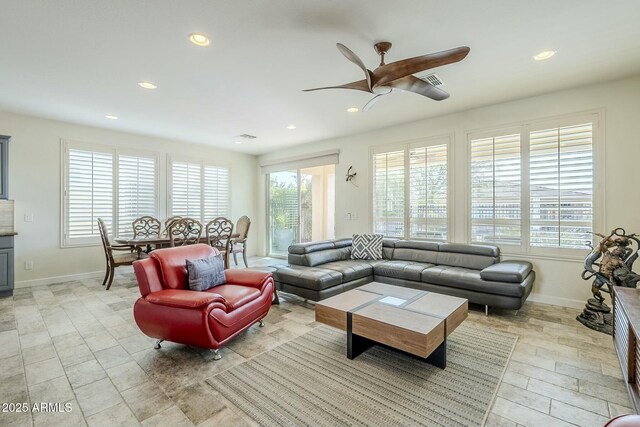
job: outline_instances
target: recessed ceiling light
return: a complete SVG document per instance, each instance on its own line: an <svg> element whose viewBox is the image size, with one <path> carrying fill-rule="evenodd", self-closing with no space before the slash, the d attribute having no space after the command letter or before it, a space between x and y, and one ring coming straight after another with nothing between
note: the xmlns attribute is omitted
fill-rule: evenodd
<svg viewBox="0 0 640 427"><path fill-rule="evenodd" d="M541 61L546 60L552 57L556 54L556 51L550 50L546 50L540 52L533 56L533 59L537 61Z"/></svg>
<svg viewBox="0 0 640 427"><path fill-rule="evenodd" d="M239 145L243 143L243 141L237 140L235 141L234 142L234 143Z"/></svg>
<svg viewBox="0 0 640 427"><path fill-rule="evenodd" d="M113 115L105 115L105 118L112 120L117 120L118 118L117 116Z"/></svg>
<svg viewBox="0 0 640 427"><path fill-rule="evenodd" d="M288 125L287 128L287 129L291 130L295 130L297 127L295 125L291 124L292 125Z"/></svg>
<svg viewBox="0 0 640 427"><path fill-rule="evenodd" d="M203 46L201 47L207 46L211 43L210 42L209 38L205 35L201 33L193 33L189 35L189 40L194 44L198 46Z"/></svg>
<svg viewBox="0 0 640 427"><path fill-rule="evenodd" d="M157 87L156 85L150 82L146 81L141 81L137 84L141 87L147 89L156 89Z"/></svg>
<svg viewBox="0 0 640 427"><path fill-rule="evenodd" d="M359 111L360 110L356 107L351 107L347 109L347 112L351 113L355 113Z"/></svg>

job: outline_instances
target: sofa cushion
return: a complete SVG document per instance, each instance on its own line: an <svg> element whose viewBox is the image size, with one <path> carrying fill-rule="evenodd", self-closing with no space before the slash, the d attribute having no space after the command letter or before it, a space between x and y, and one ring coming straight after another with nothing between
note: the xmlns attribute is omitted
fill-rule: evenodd
<svg viewBox="0 0 640 427"><path fill-rule="evenodd" d="M481 270L499 261L500 252L498 247L487 245L478 245L447 243L441 243L439 246L439 252L435 264Z"/></svg>
<svg viewBox="0 0 640 427"><path fill-rule="evenodd" d="M298 266L294 266L285 267L280 269L273 274L276 281L284 283L292 284L298 287L310 289L318 291L341 284L343 280L343 275L337 271L323 268Z"/></svg>
<svg viewBox="0 0 640 427"><path fill-rule="evenodd" d="M288 253L291 254L303 255L309 253L330 249L334 249L335 247L334 241L327 240L325 241L320 241L303 243L293 244L288 247Z"/></svg>
<svg viewBox="0 0 640 427"><path fill-rule="evenodd" d="M382 276L415 281L421 281L421 275L424 269L434 266L432 264L407 261L393 260L391 261L386 261L373 265L374 275L378 276Z"/></svg>
<svg viewBox="0 0 640 427"><path fill-rule="evenodd" d="M345 261L338 261L324 264L320 267L340 272L343 276L343 282L347 282L373 275L373 268L369 260L343 260ZM378 260L370 260L372 262L382 262Z"/></svg>
<svg viewBox="0 0 640 427"><path fill-rule="evenodd" d="M226 307L230 310L234 310L252 301L260 296L261 294L260 290L254 287L242 286L241 285L225 284L226 285L221 285L207 291L205 292L212 292L223 297L224 298Z"/></svg>
<svg viewBox="0 0 640 427"><path fill-rule="evenodd" d="M484 280L504 282L519 283L525 279L532 269L532 263L525 261L517 261L504 261L490 266L484 269L480 273L480 277Z"/></svg>
<svg viewBox="0 0 640 427"><path fill-rule="evenodd" d="M364 260L373 260L382 259L383 235L381 234L354 234L352 240L351 259Z"/></svg>
<svg viewBox="0 0 640 427"><path fill-rule="evenodd" d="M522 297L525 293L525 286L521 283L515 283L499 282L484 280L480 277L480 271L478 270L459 267L445 266L435 266L425 269L422 273L422 282L464 289L471 290L478 292L515 297Z"/></svg>
<svg viewBox="0 0 640 427"><path fill-rule="evenodd" d="M396 241L392 257L395 260L401 260L430 263L433 264L437 262L439 243L427 241L406 240Z"/></svg>

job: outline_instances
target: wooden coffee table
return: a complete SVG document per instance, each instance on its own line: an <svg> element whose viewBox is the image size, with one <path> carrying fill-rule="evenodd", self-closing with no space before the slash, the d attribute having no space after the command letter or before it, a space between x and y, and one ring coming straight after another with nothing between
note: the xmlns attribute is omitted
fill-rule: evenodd
<svg viewBox="0 0 640 427"><path fill-rule="evenodd" d="M347 358L353 359L376 343L382 344L411 354L443 369L446 367L446 337L468 317L468 303L466 299L375 282L368 284L316 303L315 314L316 321L343 330L347 332Z"/></svg>

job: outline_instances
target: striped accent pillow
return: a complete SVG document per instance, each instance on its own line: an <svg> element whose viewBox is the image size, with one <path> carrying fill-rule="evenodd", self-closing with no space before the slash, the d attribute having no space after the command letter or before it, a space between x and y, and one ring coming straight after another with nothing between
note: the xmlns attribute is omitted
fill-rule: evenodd
<svg viewBox="0 0 640 427"><path fill-rule="evenodd" d="M382 259L383 235L379 234L354 234L352 238L352 242L351 259L372 260L377 260Z"/></svg>

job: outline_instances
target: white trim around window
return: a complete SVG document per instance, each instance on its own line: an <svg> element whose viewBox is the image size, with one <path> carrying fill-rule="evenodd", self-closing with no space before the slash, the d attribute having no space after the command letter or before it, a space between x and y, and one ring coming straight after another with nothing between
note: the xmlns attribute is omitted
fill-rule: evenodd
<svg viewBox="0 0 640 427"><path fill-rule="evenodd" d="M61 139L61 168L62 174L60 243L62 248L100 245L100 236L97 227L97 217L103 217L112 236L117 236L121 213L119 209L120 180L119 165L121 156L152 160L153 167L146 161L146 188L143 214L158 215L158 183L159 179L158 162L158 154L154 152L134 150L110 145L104 145ZM78 173L75 179L69 176L74 167ZM74 155L73 160L69 155Z"/></svg>
<svg viewBox="0 0 640 427"><path fill-rule="evenodd" d="M373 231L392 237L446 241L452 239L454 203L452 195L454 186L453 155L453 134L449 134L372 147L369 154L370 193L369 202L369 222ZM379 177L387 188L383 201L375 198L380 191L376 184ZM380 210L387 210L387 219L382 222ZM429 180L439 182L433 189L429 188ZM384 176L376 172L378 168L384 169ZM388 217L389 212L395 213L397 217ZM392 178L389 174L390 169L394 169ZM447 188L442 191L443 183ZM424 200L420 204L416 199Z"/></svg>
<svg viewBox="0 0 640 427"><path fill-rule="evenodd" d="M601 232L605 223L604 216L604 134L604 109L523 122L503 127L471 131L466 133L467 151L467 166L468 176L466 185L467 201L467 242L472 243L480 243L473 240L472 199L472 141L477 141L482 139L516 134L520 135L520 213L520 244L512 244L498 243L506 254L558 259L582 259L585 250L571 247L571 240L566 241L565 246L561 243L557 246L532 245L531 181L532 177L530 169L532 160L530 151L532 134L536 136L535 149L540 153L546 149L543 130L562 130L590 123L592 167L591 208L592 217L591 226L593 231ZM543 180L547 172L544 166L535 165L537 180ZM558 195L558 209L562 206L561 196ZM557 212L558 223L561 224L560 212ZM549 136L549 144L553 145L553 138ZM560 150L560 140L558 139L556 148ZM575 173L587 173L583 170ZM567 179L575 178L571 175ZM558 237L562 240L562 234ZM560 174L559 170L555 173Z"/></svg>

